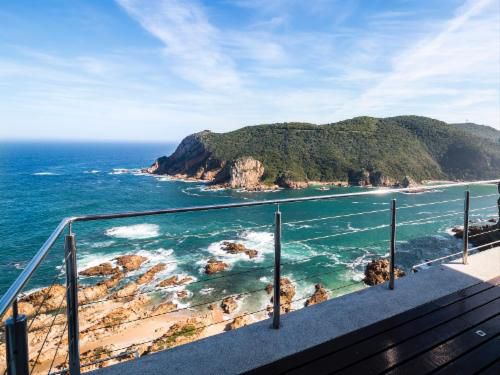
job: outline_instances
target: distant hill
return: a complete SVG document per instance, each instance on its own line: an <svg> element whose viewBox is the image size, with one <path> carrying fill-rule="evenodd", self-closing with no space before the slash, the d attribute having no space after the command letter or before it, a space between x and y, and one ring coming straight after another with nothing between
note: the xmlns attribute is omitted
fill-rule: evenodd
<svg viewBox="0 0 500 375"><path fill-rule="evenodd" d="M456 127L476 136L500 143L500 131L496 129L489 126L472 123L454 123L456 124L449 124Z"/></svg>
<svg viewBox="0 0 500 375"><path fill-rule="evenodd" d="M348 181L352 184L363 185L406 185L413 180L441 179L470 180L500 177L500 144L476 135L471 135L470 131L430 118L414 116L401 116L388 118L359 117L335 123L320 125L304 123L283 123L249 126L227 133L200 132L186 137L172 155L159 158L147 171L157 174L164 174L206 180L235 187L253 188L261 184L269 185L276 184L287 187L301 187L306 181Z"/></svg>

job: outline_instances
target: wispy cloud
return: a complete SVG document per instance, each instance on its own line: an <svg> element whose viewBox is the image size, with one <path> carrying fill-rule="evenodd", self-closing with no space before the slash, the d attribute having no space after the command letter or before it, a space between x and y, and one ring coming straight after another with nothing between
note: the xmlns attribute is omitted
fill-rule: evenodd
<svg viewBox="0 0 500 375"><path fill-rule="evenodd" d="M193 82L205 88L221 88L238 86L240 79L231 59L223 53L219 42L221 38L219 30L210 23L199 5L190 2L174 0L147 1L139 0L118 0L119 4L149 32L164 44L169 66L185 79Z"/></svg>

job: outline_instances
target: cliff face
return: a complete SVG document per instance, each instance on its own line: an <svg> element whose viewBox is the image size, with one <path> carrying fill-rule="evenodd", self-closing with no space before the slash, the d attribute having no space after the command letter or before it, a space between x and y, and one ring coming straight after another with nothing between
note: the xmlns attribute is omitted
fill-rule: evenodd
<svg viewBox="0 0 500 375"><path fill-rule="evenodd" d="M299 123L289 123L253 126L222 134L205 131L188 136L179 145L172 155L160 157L146 172L202 180L232 188L244 188L255 190L277 185L288 188L305 188L310 181L335 182L348 182L352 185L367 186L408 186L423 180L434 179L479 179L496 178L500 172L500 144L470 134L440 121L418 116L401 116L382 119L367 117L361 117L332 124L318 125Z"/></svg>

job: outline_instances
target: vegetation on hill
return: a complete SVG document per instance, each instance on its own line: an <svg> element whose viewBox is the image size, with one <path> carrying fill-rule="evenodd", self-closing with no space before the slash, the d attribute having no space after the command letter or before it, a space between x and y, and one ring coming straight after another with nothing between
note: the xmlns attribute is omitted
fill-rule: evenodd
<svg viewBox="0 0 500 375"><path fill-rule="evenodd" d="M500 143L500 131L496 129L489 126L472 123L456 123L451 125L473 135L490 140L494 142Z"/></svg>
<svg viewBox="0 0 500 375"><path fill-rule="evenodd" d="M500 144L467 133L463 130L440 121L419 116L400 116L388 118L359 117L331 124L319 125L304 123L285 123L250 126L226 133L201 132L186 138L171 156L160 158L153 173L181 174L198 177L212 170L218 182L229 179L228 168L240 157L251 157L261 162L265 171L262 179L264 183L275 183L284 178L295 181L337 181L361 174L376 176L379 185L390 181L402 181L406 175L418 181L429 179L477 179L498 177L500 173ZM382 182L381 175L388 180Z"/></svg>

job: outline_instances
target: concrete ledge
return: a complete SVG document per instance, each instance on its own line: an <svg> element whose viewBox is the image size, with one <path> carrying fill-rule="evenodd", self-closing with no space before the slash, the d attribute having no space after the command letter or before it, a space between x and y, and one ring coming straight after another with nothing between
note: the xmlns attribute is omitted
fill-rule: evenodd
<svg viewBox="0 0 500 375"><path fill-rule="evenodd" d="M478 283L500 276L500 247L469 256L469 265L463 265L458 261L430 268L397 280L395 289L390 291L385 284L369 288L290 313L282 317L282 328L276 330L270 329L270 319L243 328L214 336L186 345L92 372L96 375L161 374L235 374L244 372L306 349L384 319Z"/></svg>

